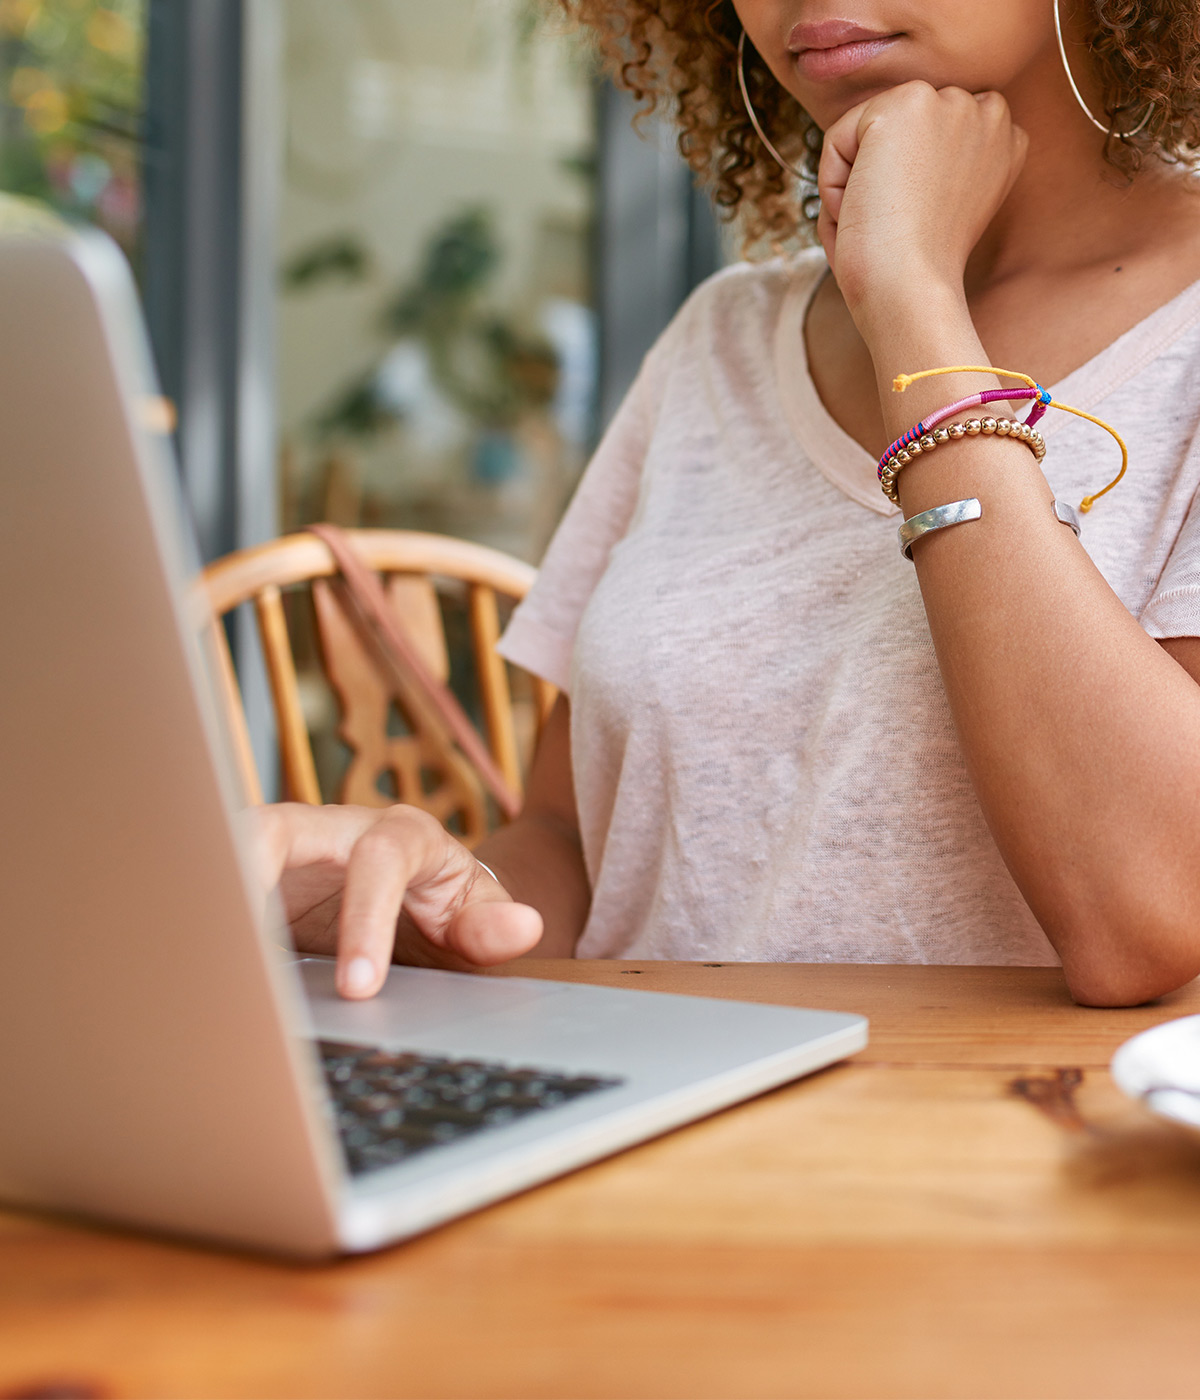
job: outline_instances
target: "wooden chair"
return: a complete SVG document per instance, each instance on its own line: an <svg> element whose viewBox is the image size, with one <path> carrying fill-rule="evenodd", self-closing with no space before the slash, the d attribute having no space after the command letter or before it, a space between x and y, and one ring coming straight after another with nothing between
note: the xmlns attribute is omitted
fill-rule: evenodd
<svg viewBox="0 0 1200 1400"><path fill-rule="evenodd" d="M245 714L221 618L245 602L253 605L273 698L283 778L290 799L316 804L322 801L284 602L284 591L310 588L319 661L339 710L338 735L351 754L336 800L377 806L400 800L429 810L471 845L489 829L487 800L477 773L420 704L397 701L336 596L337 570L327 545L312 534L298 533L218 559L203 572L214 625L208 629L247 803L262 802L262 787L251 748ZM535 569L508 556L474 543L419 532L359 529L345 531L365 563L382 575L388 597L432 673L442 681L449 680L449 652L439 592L463 594L488 749L510 787L521 793L522 777L508 668L496 650L500 630L498 596L520 601L533 583ZM552 685L531 676L535 729L539 733L557 694ZM397 710L406 732L396 733Z"/></svg>

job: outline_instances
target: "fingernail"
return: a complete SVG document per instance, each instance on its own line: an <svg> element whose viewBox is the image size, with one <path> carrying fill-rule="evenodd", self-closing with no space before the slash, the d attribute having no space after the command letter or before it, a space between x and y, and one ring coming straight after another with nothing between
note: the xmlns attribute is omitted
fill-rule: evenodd
<svg viewBox="0 0 1200 1400"><path fill-rule="evenodd" d="M376 970L370 959L360 956L352 959L346 967L343 978L343 986L347 992L360 993L368 991L374 984L376 977Z"/></svg>

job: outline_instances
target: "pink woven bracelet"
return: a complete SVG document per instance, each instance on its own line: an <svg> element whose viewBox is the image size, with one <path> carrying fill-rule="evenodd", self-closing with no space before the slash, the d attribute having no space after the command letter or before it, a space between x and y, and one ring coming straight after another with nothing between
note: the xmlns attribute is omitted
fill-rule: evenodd
<svg viewBox="0 0 1200 1400"><path fill-rule="evenodd" d="M1024 422L1031 427L1038 422L1052 402L1050 394L1039 385L1034 388L994 389L974 394L938 410L912 427L888 448L879 461L878 475L881 482L886 463L898 452L924 436L948 418L959 412L996 401L1037 400Z"/></svg>

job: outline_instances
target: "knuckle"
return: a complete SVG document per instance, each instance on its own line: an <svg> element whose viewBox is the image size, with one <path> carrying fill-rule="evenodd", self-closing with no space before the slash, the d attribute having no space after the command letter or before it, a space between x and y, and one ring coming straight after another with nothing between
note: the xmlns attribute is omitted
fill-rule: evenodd
<svg viewBox="0 0 1200 1400"><path fill-rule="evenodd" d="M923 79L914 79L905 85L904 90L908 98L922 105L928 105L938 100L939 94L932 84Z"/></svg>
<svg viewBox="0 0 1200 1400"><path fill-rule="evenodd" d="M405 804L396 804L384 810L377 821L360 838L359 844L368 843L368 850L378 849L390 853L403 852L417 857L422 861L439 858L438 853L447 847L456 848L460 845L435 816L421 808Z"/></svg>
<svg viewBox="0 0 1200 1400"><path fill-rule="evenodd" d="M434 817L422 809L408 804L397 804L384 809L376 826L392 833L406 833L410 836L425 835L439 825Z"/></svg>
<svg viewBox="0 0 1200 1400"><path fill-rule="evenodd" d="M392 853L411 843L413 832L404 824L388 819L381 819L362 833L356 844L356 851L369 853L383 852Z"/></svg>

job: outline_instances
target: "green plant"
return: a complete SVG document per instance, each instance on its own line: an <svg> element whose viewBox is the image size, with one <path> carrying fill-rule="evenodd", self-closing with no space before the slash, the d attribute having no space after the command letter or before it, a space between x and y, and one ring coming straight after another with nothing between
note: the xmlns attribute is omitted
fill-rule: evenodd
<svg viewBox="0 0 1200 1400"><path fill-rule="evenodd" d="M487 306L485 297L502 262L502 253L488 211L477 207L453 217L432 234L415 277L388 297L379 321L386 342L368 370L354 378L317 417L314 426L318 437L366 437L398 421L404 412L389 397L380 375L388 353L398 342L416 343L424 352L434 384L465 417L484 432L507 432L528 411L546 406L555 394L559 369L556 352L545 338L520 326L514 316ZM347 235L293 258L287 285L302 288L347 269L347 249L358 245ZM350 260L358 270L366 263Z"/></svg>

